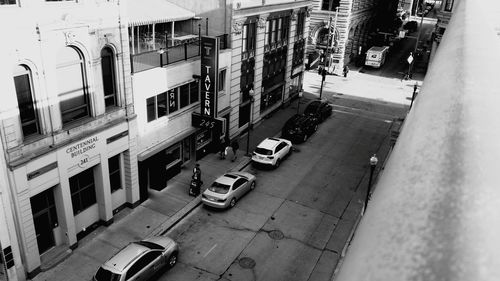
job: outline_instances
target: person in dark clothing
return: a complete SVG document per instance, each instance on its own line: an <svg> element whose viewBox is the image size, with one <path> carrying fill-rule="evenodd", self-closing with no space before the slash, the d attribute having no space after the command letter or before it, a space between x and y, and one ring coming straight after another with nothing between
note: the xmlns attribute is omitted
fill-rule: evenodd
<svg viewBox="0 0 500 281"><path fill-rule="evenodd" d="M233 156L231 161L234 162L237 157L237 150L239 149L239 145L237 139L234 139L231 143L231 147L233 152Z"/></svg>
<svg viewBox="0 0 500 281"><path fill-rule="evenodd" d="M226 148L229 146L230 142L228 137L226 136L224 140L222 141L221 141L219 149L220 157L220 159L225 159L227 154L227 152Z"/></svg>
<svg viewBox="0 0 500 281"><path fill-rule="evenodd" d="M349 68L346 64L343 69L343 74L345 78L346 78L349 71Z"/></svg>

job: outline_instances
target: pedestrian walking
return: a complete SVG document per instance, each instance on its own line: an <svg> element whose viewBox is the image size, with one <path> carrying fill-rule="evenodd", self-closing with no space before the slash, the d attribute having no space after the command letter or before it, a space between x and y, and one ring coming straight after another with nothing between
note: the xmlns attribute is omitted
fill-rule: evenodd
<svg viewBox="0 0 500 281"><path fill-rule="evenodd" d="M349 71L349 68L346 64L343 69L343 76L346 78Z"/></svg>
<svg viewBox="0 0 500 281"><path fill-rule="evenodd" d="M228 147L229 147L230 142L228 137L226 136L224 140L222 141L221 141L219 149L220 157L220 159L225 159L228 151L227 148Z"/></svg>
<svg viewBox="0 0 500 281"><path fill-rule="evenodd" d="M231 147L233 152L233 156L231 161L234 162L236 160L237 156L237 151L239 148L239 144L237 140L238 139L234 139L231 143Z"/></svg>

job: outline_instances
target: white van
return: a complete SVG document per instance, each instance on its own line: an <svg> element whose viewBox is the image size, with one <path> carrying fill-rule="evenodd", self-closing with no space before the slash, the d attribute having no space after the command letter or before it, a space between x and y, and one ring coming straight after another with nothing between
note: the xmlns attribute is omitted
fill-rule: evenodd
<svg viewBox="0 0 500 281"><path fill-rule="evenodd" d="M375 47L371 47L366 53L366 56L365 65L375 67L373 68L378 68L382 66L385 62L386 56L389 50L389 46L377 47L379 46L373 46Z"/></svg>

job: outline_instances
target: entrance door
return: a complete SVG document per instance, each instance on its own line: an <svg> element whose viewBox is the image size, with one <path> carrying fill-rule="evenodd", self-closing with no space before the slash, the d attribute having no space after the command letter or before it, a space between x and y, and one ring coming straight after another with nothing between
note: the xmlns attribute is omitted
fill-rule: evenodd
<svg viewBox="0 0 500 281"><path fill-rule="evenodd" d="M56 208L53 193L53 187L43 192L30 198L31 205L34 223L38 246L39 252L41 254L45 252L51 248L55 246L54 234L52 229L58 225Z"/></svg>

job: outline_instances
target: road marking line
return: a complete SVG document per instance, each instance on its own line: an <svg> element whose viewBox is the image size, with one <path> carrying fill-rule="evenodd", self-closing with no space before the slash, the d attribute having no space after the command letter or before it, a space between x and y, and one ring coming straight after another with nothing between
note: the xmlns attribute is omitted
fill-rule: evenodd
<svg viewBox="0 0 500 281"><path fill-rule="evenodd" d="M216 243L203 257L205 258L217 245Z"/></svg>
<svg viewBox="0 0 500 281"><path fill-rule="evenodd" d="M391 120L383 119L381 118L371 117L364 115L362 115L358 113L351 112L339 110L332 110L335 112L347 114L353 115L369 119L380 121L387 123L391 123L393 121Z"/></svg>

